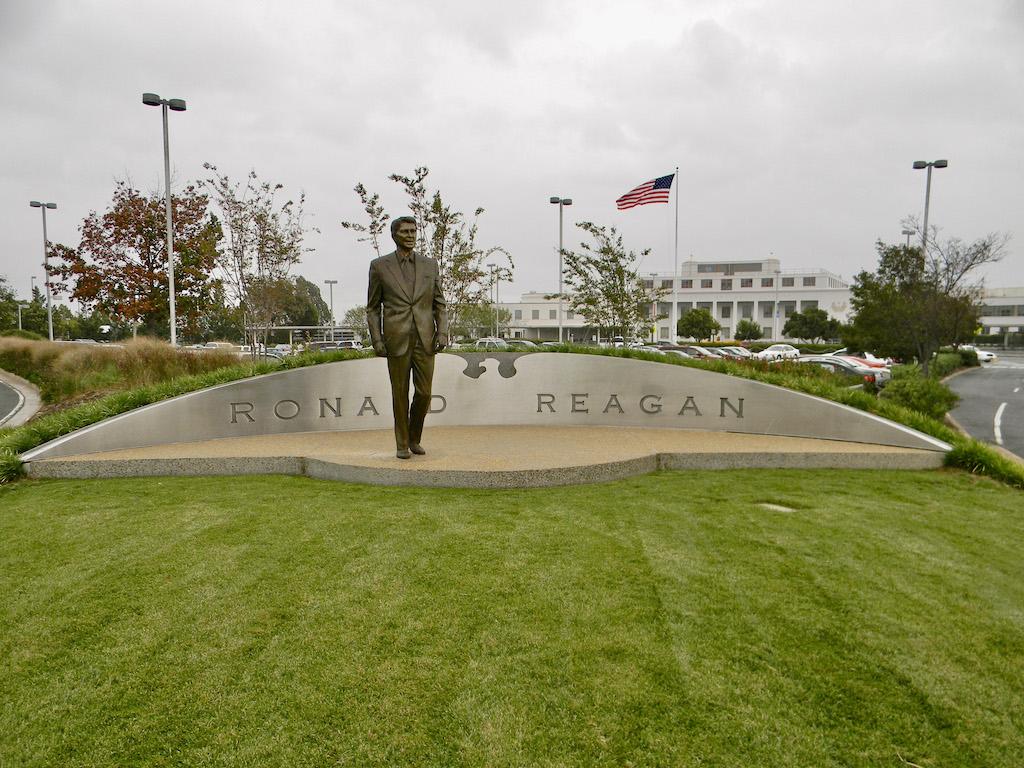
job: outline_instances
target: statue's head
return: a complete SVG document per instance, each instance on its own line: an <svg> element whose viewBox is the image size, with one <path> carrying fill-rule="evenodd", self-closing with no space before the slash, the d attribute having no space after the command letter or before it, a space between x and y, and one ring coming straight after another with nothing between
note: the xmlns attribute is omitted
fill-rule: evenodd
<svg viewBox="0 0 1024 768"><path fill-rule="evenodd" d="M402 216L394 219L390 224L392 238L399 247L406 250L413 250L416 244L417 232L417 227L415 218L408 216Z"/></svg>

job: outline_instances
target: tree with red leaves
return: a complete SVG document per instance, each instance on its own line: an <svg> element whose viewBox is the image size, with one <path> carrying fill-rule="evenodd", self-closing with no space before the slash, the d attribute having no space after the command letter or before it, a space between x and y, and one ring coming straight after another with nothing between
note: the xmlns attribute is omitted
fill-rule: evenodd
<svg viewBox="0 0 1024 768"><path fill-rule="evenodd" d="M116 185L110 209L102 215L92 211L80 227L81 242L77 250L62 247L54 249L55 263L53 270L60 280L57 286L88 308L97 309L117 319L139 326L148 335L169 337L169 313L166 244L165 199L159 194L144 195L123 180ZM186 337L195 335L200 325L200 317L213 301L217 281L214 277L221 231L219 221L208 212L208 197L189 184L179 195L172 195L174 242L176 312L180 333Z"/></svg>

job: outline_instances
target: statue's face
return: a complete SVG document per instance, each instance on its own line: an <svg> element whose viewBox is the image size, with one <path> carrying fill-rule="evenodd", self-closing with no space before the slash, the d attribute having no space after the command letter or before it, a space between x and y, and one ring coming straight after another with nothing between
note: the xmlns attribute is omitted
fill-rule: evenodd
<svg viewBox="0 0 1024 768"><path fill-rule="evenodd" d="M417 230L416 225L411 222L401 222L394 234L394 241L402 248L408 250L413 250L416 244Z"/></svg>

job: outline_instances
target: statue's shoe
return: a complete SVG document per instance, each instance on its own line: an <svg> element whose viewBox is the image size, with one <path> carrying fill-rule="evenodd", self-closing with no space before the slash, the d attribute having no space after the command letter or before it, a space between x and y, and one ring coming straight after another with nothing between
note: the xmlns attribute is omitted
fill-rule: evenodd
<svg viewBox="0 0 1024 768"><path fill-rule="evenodd" d="M410 451L414 454L421 455L425 455L426 452L419 443L411 443L409 447Z"/></svg>
<svg viewBox="0 0 1024 768"><path fill-rule="evenodd" d="M402 459L407 459L411 458L412 453L409 449L405 449L399 448L401 449L397 449L396 454L397 458Z"/></svg>

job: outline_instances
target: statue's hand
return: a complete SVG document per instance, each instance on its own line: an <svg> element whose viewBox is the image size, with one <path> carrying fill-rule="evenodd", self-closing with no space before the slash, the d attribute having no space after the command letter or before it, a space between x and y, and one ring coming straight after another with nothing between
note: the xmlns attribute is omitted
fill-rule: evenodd
<svg viewBox="0 0 1024 768"><path fill-rule="evenodd" d="M443 334L437 334L435 338L434 348L434 352L438 353L444 350L448 345L448 339L447 335Z"/></svg>
<svg viewBox="0 0 1024 768"><path fill-rule="evenodd" d="M387 352L386 348L383 343L376 343L372 346L377 357L387 357Z"/></svg>

